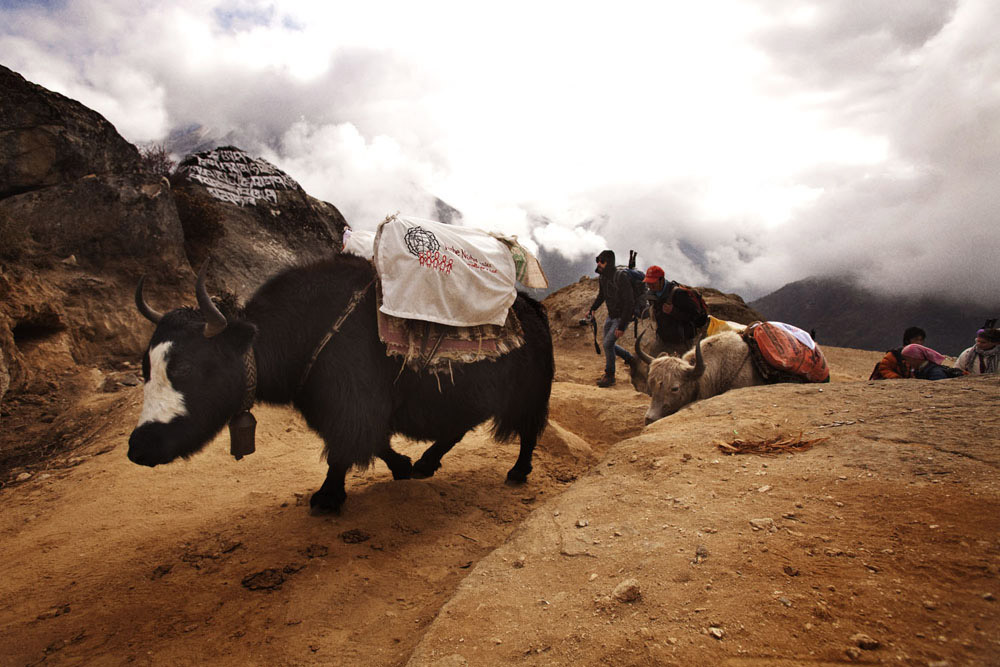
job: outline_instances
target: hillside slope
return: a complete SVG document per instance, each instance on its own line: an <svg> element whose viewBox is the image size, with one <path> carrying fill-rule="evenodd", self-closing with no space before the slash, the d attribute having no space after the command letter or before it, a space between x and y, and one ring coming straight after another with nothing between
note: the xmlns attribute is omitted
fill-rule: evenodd
<svg viewBox="0 0 1000 667"><path fill-rule="evenodd" d="M319 441L288 408L258 406L258 452L236 464L222 436L189 461L153 469L132 465L125 457L127 436L140 411L141 388L126 385L113 394L93 393L89 404L68 414L87 433L72 456L15 473L0 490L0 555L7 575L0 582L0 640L9 664L367 664L771 664L779 657L795 661L990 664L1000 645L999 574L997 450L983 434L997 432L1000 378L864 383L877 353L826 348L835 381L825 386L785 385L738 390L701 402L645 429L641 422L647 399L624 383L605 391L592 384L597 359L585 340L560 340L550 420L527 485L512 488L502 483L517 446L496 446L483 428L466 436L432 479L395 482L381 464L348 476L348 500L341 516L310 517L307 498L323 478ZM724 456L715 443L776 436L818 440L811 450L777 457ZM424 447L397 438L393 446L415 457ZM634 578L637 598L615 588Z"/></svg>
<svg viewBox="0 0 1000 667"><path fill-rule="evenodd" d="M928 298L920 299L893 298L879 295L856 286L845 280L812 278L788 284L775 292L752 302L750 306L761 312L767 319L786 322L807 330L816 329L819 342L838 346L877 350L885 350L901 345L903 331L910 326L919 326L928 333L927 345L947 355L955 356L974 342L976 332L986 319L1000 316L1000 302L993 305L956 304Z"/></svg>

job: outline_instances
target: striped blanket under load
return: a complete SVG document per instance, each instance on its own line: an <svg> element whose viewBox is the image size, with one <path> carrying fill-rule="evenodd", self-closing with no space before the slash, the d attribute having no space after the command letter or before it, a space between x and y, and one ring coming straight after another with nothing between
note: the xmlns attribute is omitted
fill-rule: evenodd
<svg viewBox="0 0 1000 667"><path fill-rule="evenodd" d="M387 355L401 357L408 367L417 372L442 373L450 374L453 363L469 363L496 359L524 344L523 331L512 307L503 326L483 325L468 327L457 327L424 321L398 318L381 312L381 294L379 289L378 296L378 328L380 338L387 348Z"/></svg>

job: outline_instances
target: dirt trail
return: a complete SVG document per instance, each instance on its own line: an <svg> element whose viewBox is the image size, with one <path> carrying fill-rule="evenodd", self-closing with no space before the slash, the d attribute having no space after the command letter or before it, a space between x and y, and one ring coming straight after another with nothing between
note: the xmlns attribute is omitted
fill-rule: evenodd
<svg viewBox="0 0 1000 667"><path fill-rule="evenodd" d="M132 386L96 403L101 418L84 447L45 472L0 490L0 557L7 571L0 583L0 664L49 664L490 664L530 660L538 664L717 664L722 660L778 657L920 664L995 664L1000 651L997 574L1000 566L995 409L1000 379L866 384L875 353L828 349L834 380L821 395L815 386L784 386L734 391L642 429L646 400L623 381L610 391L593 387L601 361L579 341L559 346L551 419L528 484L515 488L502 483L517 445L495 445L483 428L469 435L446 457L439 473L430 480L395 482L381 463L349 476L345 512L337 517L313 517L307 499L323 479L319 441L290 409L257 406L258 453L234 463L222 436L191 460L149 470L127 462L125 441L139 411L141 389ZM735 429L743 433L803 430L831 440L791 458L722 457L712 444ZM631 603L608 597L616 584L637 577L643 594ZM880 641L879 649L861 649L849 638L861 631ZM424 445L398 440L393 446L415 458ZM762 534L747 522L771 517ZM711 622L721 624L723 639L707 633ZM707 548L707 560L694 566L699 545Z"/></svg>

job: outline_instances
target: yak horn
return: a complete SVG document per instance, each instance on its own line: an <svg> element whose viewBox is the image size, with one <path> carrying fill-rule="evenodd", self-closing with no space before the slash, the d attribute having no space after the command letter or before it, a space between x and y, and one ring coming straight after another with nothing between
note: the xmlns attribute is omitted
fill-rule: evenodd
<svg viewBox="0 0 1000 667"><path fill-rule="evenodd" d="M647 332L643 331L638 336L635 341L634 347L636 355L640 360L649 365L653 360L651 356L643 351L640 344L642 336Z"/></svg>
<svg viewBox="0 0 1000 667"><path fill-rule="evenodd" d="M205 286L205 281L208 264L207 260L199 273L196 291L198 305L206 321L204 329L204 334L206 338L211 338L225 330L227 323L225 316L221 313L212 301Z"/></svg>
<svg viewBox="0 0 1000 667"><path fill-rule="evenodd" d="M695 350L696 356L696 362L694 366L691 370L689 376L692 379L700 378L705 372L705 364L700 346L701 342L701 337L696 342Z"/></svg>
<svg viewBox="0 0 1000 667"><path fill-rule="evenodd" d="M163 317L163 314L156 311L149 306L144 300L143 294L144 276L139 279L135 295L135 301L137 309L143 316L154 324L158 324Z"/></svg>

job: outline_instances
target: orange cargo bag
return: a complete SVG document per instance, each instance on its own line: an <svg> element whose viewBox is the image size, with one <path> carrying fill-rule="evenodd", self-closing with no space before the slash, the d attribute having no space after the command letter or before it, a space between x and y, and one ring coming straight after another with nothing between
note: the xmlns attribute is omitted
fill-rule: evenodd
<svg viewBox="0 0 1000 667"><path fill-rule="evenodd" d="M761 373L771 381L829 382L829 368L820 348L805 330L780 322L758 322L748 326L743 337L759 354L762 360L777 373Z"/></svg>

